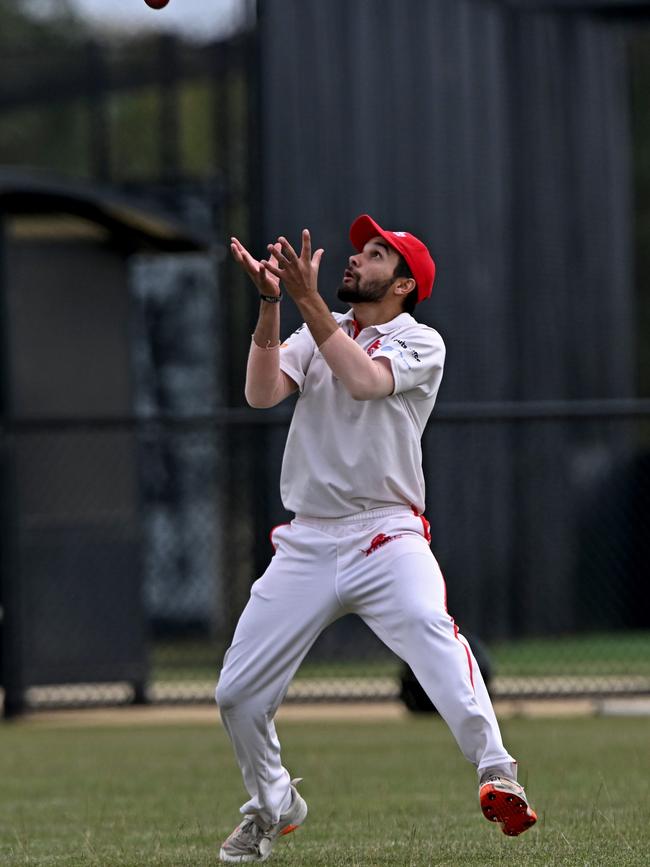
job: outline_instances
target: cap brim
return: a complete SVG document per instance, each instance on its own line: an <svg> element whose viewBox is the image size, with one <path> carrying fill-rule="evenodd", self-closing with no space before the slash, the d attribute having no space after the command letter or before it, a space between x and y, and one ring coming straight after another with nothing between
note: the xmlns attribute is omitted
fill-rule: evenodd
<svg viewBox="0 0 650 867"><path fill-rule="evenodd" d="M361 252L368 241L375 237L380 236L389 241L384 230L367 214L363 214L354 221L350 229L350 240L353 246L357 251Z"/></svg>

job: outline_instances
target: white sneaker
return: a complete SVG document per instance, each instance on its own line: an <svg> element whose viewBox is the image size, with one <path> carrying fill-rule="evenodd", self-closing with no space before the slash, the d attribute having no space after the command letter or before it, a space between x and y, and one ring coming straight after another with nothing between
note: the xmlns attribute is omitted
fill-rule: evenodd
<svg viewBox="0 0 650 867"><path fill-rule="evenodd" d="M258 816L246 815L243 820L233 831L221 846L219 857L221 861L238 863L257 862L263 862L268 858L278 837L286 835L297 829L304 821L308 812L307 804L297 791L296 786L302 778L291 779L292 802L287 812L281 815L279 821L275 824L268 826L261 825Z"/></svg>

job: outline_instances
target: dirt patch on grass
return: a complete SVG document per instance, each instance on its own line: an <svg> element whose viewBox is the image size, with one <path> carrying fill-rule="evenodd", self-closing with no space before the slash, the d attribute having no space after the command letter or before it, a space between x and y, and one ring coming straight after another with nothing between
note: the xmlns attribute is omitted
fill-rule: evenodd
<svg viewBox="0 0 650 867"><path fill-rule="evenodd" d="M151 705L141 706L63 710L47 710L31 712L18 719L16 724L34 726L65 727L94 727L111 726L203 724L208 725L220 725L220 718L216 705L178 706ZM284 722L332 721L383 721L404 718L408 713L400 703L392 702L382 703L351 702L339 703L287 704L279 710L278 719Z"/></svg>
<svg viewBox="0 0 650 867"><path fill-rule="evenodd" d="M44 710L29 713L17 720L18 725L58 727L91 727L153 725L220 725L220 719L216 705L150 705L136 706L62 710ZM282 722L340 721L357 722L386 721L406 719L410 714L400 702L320 702L286 704L279 710L278 719ZM561 717L593 715L601 710L598 702L592 699L542 699L532 700L495 701L495 711L500 718L524 717Z"/></svg>

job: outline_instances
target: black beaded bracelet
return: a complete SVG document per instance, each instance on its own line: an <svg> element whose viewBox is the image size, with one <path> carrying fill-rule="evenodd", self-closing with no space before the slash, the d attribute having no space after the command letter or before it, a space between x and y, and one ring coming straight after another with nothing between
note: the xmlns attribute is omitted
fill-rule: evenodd
<svg viewBox="0 0 650 867"><path fill-rule="evenodd" d="M275 296L260 294L260 299L268 303L277 303L281 301L282 297L282 293L279 294L281 295Z"/></svg>

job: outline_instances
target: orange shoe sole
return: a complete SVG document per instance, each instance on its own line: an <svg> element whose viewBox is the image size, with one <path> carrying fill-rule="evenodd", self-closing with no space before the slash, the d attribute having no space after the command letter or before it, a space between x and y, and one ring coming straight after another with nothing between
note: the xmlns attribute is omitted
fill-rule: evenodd
<svg viewBox="0 0 650 867"><path fill-rule="evenodd" d="M485 818L490 821L501 823L503 833L509 836L517 836L532 827L537 822L537 815L528 805L524 799L512 793L501 790L493 785L488 783L481 788L480 797L480 805Z"/></svg>

